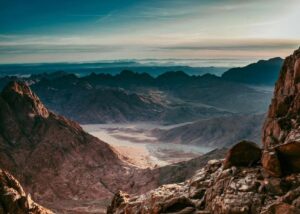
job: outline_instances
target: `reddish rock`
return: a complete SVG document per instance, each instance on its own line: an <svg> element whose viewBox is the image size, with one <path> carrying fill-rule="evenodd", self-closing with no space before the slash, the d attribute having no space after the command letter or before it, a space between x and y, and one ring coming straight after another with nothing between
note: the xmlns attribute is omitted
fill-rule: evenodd
<svg viewBox="0 0 300 214"><path fill-rule="evenodd" d="M298 49L290 56L285 59L279 78L276 84L274 95L264 126L262 139L265 151L265 154L262 161L265 168L271 175L280 177L281 173L287 174L295 172L300 172L300 113L300 65L300 49ZM271 150L273 154L268 154Z"/></svg>
<svg viewBox="0 0 300 214"><path fill-rule="evenodd" d="M231 168L229 167L236 166L250 166L248 167L255 165L261 158L261 150L258 146L258 145L252 142L246 141L242 141L231 148L227 153L226 157L224 161L224 169Z"/></svg>
<svg viewBox="0 0 300 214"><path fill-rule="evenodd" d="M25 193L22 187L18 181L10 174L4 170L0 169L0 213L3 214L7 213L16 214L51 214L54 213L31 200L31 197Z"/></svg>
<svg viewBox="0 0 300 214"><path fill-rule="evenodd" d="M278 157L276 151L268 152L270 151L264 151L262 157L262 164L266 172L270 175L276 177L280 177L282 174L279 158Z"/></svg>
<svg viewBox="0 0 300 214"><path fill-rule="evenodd" d="M279 156L281 162L284 163L284 168L285 172L290 173L300 172L300 143L299 141L297 142L291 142L280 145L276 147L275 148Z"/></svg>
<svg viewBox="0 0 300 214"><path fill-rule="evenodd" d="M300 212L300 210L296 208L292 205L291 205L284 203L276 203L274 204L273 204L264 212L261 214L299 214Z"/></svg>

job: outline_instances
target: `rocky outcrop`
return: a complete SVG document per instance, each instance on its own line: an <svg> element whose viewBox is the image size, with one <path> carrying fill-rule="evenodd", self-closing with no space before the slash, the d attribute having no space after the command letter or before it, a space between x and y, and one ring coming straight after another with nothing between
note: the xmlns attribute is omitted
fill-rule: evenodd
<svg viewBox="0 0 300 214"><path fill-rule="evenodd" d="M109 208L107 213L124 213L128 214L135 213L147 214L170 213L180 213L193 214L197 213L214 214L255 214L259 213L264 214L293 214L300 213L300 184L299 161L300 155L299 151L300 133L299 123L300 97L300 76L300 48L291 56L286 59L276 86L275 93L263 131L263 151L261 165L259 160L261 156L261 149L251 142L241 142L228 151L225 160L212 160L208 162L207 166L198 171L192 178L181 183L165 185L139 196L130 196L124 193L115 195L113 202Z"/></svg>
<svg viewBox="0 0 300 214"><path fill-rule="evenodd" d="M263 137L264 153L262 162L267 171L270 174L278 177L293 172L300 172L300 113L300 49L298 49L290 56L285 59L280 75L275 88L274 97L270 106L268 115L263 128Z"/></svg>
<svg viewBox="0 0 300 214"><path fill-rule="evenodd" d="M271 178L264 177L264 173L261 166L249 167L236 167L234 166L224 170L222 160L210 160L207 165L198 172L190 179L182 183L164 185L143 195L137 196L130 196L124 193L115 195L113 202L109 208L107 213L116 213L118 214L125 213L129 214L134 213L148 214L169 213L182 213L193 214L197 213L216 214L225 214L229 213L244 214L254 214L263 213L267 214L284 213L295 213L300 212L299 196L300 175L289 176L281 179ZM284 208L284 212L280 212ZM287 191L287 186L290 191Z"/></svg>
<svg viewBox="0 0 300 214"><path fill-rule="evenodd" d="M4 170L0 169L0 213L3 214L7 213L18 214L50 214L54 213L34 202L31 198L29 194L26 194L19 182L10 174Z"/></svg>

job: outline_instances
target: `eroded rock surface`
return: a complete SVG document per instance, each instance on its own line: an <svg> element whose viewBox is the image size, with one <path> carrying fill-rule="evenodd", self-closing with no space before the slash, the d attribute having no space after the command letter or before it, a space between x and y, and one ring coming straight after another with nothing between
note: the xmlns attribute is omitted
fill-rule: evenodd
<svg viewBox="0 0 300 214"><path fill-rule="evenodd" d="M298 49L290 56L285 59L280 75L275 88L274 97L270 106L267 118L264 125L263 132L263 142L265 153L263 160L263 165L271 175L281 176L282 174L286 174L294 172L300 172L300 113L300 49Z"/></svg>
<svg viewBox="0 0 300 214"><path fill-rule="evenodd" d="M10 174L4 170L0 169L0 214L5 214L9 213L14 214L52 214L54 213L34 202L31 198L29 194L26 194L19 182Z"/></svg>
<svg viewBox="0 0 300 214"><path fill-rule="evenodd" d="M273 178L264 177L263 169L261 166L249 167L231 167L225 170L222 165L224 160L210 160L207 165L199 171L190 179L182 183L164 185L159 188L139 196L130 196L124 193L115 195L114 202L108 210L108 213L139 213L143 214L174 213L208 213L221 214L234 213L238 214L277 213L281 213L277 210L282 210L281 204L285 204L286 213L300 212L299 195L300 175L294 174L277 180Z"/></svg>

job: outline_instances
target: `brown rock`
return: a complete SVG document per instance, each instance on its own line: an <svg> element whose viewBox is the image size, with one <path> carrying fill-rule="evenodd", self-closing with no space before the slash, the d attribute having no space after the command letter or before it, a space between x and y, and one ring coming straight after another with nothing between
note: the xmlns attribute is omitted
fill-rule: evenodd
<svg viewBox="0 0 300 214"><path fill-rule="evenodd" d="M124 203L127 203L129 198L129 195L121 191L118 191L114 196L113 198L110 206L108 206L107 210L107 214L112 214L116 212L116 208L121 206L123 202Z"/></svg>
<svg viewBox="0 0 300 214"><path fill-rule="evenodd" d="M281 169L280 162L277 155L276 151L275 150L271 152L269 151L264 151L262 157L262 164L266 172L270 175L276 177L280 177L282 174Z"/></svg>
<svg viewBox="0 0 300 214"><path fill-rule="evenodd" d="M22 187L18 181L11 175L7 172L1 169L0 170L0 213L23 214L50 214L54 213L31 200L30 196L25 193Z"/></svg>
<svg viewBox="0 0 300 214"><path fill-rule="evenodd" d="M299 214L300 212L300 210L291 205L284 203L274 203L276 204L272 204L267 210L268 211L266 211L261 214Z"/></svg>
<svg viewBox="0 0 300 214"><path fill-rule="evenodd" d="M284 163L284 169L286 173L291 173L300 172L300 142L290 142L278 146L276 147L275 148L278 153L279 157L281 163Z"/></svg>
<svg viewBox="0 0 300 214"><path fill-rule="evenodd" d="M299 68L300 60L300 49L298 49L290 56L285 59L279 78L276 84L273 100L269 108L269 112L264 125L262 141L266 151L275 150L278 154L271 156L266 153L263 158L262 162L267 171L274 176L279 176L280 173L287 174L295 172L300 172L300 113L300 66ZM274 169L272 169L272 164L274 164ZM282 167L279 170L279 165ZM278 165L278 159L280 163Z"/></svg>
<svg viewBox="0 0 300 214"><path fill-rule="evenodd" d="M231 148L228 152L224 161L224 169L231 168L229 167L236 166L252 166L256 164L261 158L261 150L258 146L258 145L252 142L246 141L242 141Z"/></svg>

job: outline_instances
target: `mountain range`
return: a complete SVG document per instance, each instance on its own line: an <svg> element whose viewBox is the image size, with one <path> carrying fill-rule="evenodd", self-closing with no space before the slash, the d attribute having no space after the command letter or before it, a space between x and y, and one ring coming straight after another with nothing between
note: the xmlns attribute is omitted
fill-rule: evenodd
<svg viewBox="0 0 300 214"><path fill-rule="evenodd" d="M143 122L156 122L164 124L171 124L197 120L239 113L265 113L271 97L271 91L260 88L250 86L240 83L231 82L210 74L199 76L191 76L181 71L164 73L156 77L153 77L146 73L138 73L124 69L120 74L113 75L109 74L97 74L93 73L87 76L81 77L63 72L59 72L48 74L37 74L26 78L7 76L0 79L0 88L12 80L21 80L27 82L44 103L49 108L53 111L66 116L80 123Z"/></svg>
<svg viewBox="0 0 300 214"><path fill-rule="evenodd" d="M283 59L279 57L275 57L277 58L272 58L268 60L261 60L255 63L250 64L244 67L242 67L232 68L222 74L222 78L226 80L236 82L248 84L261 85L268 85L273 86L278 78L280 69L283 63Z"/></svg>

